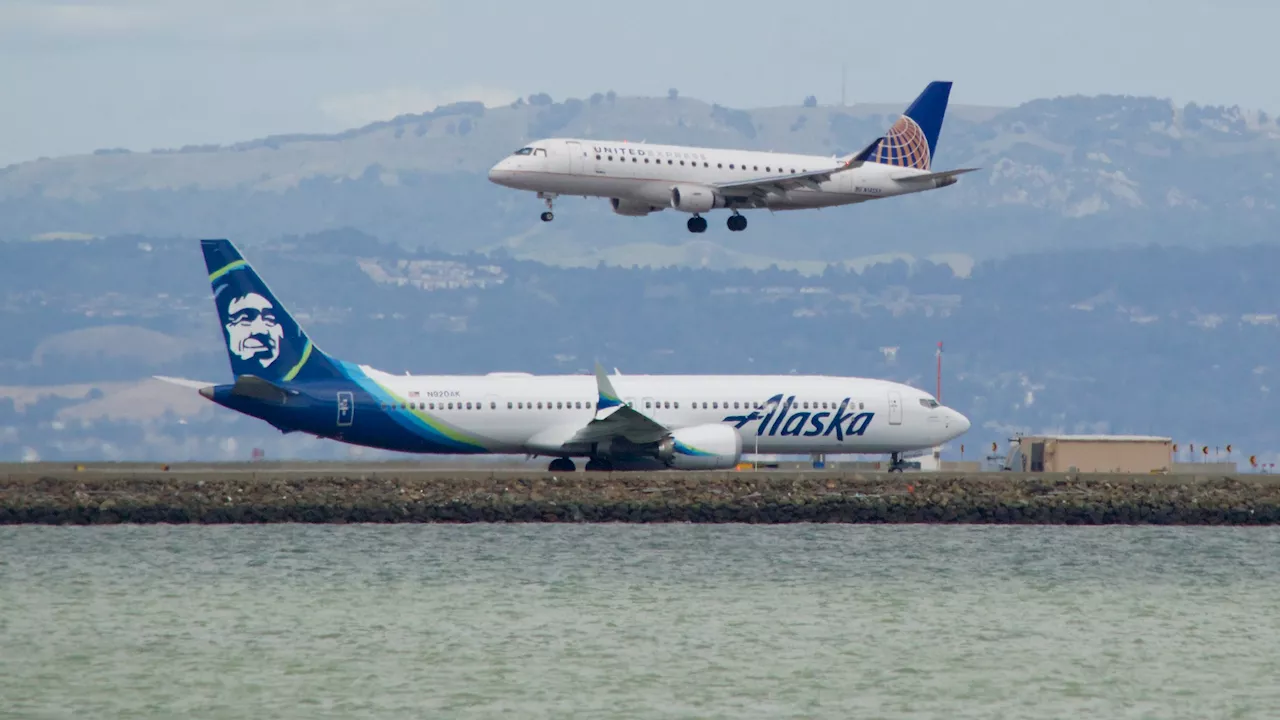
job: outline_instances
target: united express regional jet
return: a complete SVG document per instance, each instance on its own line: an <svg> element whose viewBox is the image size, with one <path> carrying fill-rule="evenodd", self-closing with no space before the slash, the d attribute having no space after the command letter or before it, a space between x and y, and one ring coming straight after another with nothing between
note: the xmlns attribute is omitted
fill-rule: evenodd
<svg viewBox="0 0 1280 720"><path fill-rule="evenodd" d="M748 220L738 211L751 208L786 210L831 207L935 189L955 184L957 176L979 168L966 168L934 172L932 164L952 82L932 81L887 132L856 154L835 157L579 139L544 139L523 147L491 168L488 179L500 185L536 192L548 207L540 219L551 222L554 199L561 195L608 198L616 214L641 217L668 208L692 214L687 223L689 232L703 233L708 225L702 214L721 207L732 212L726 223L730 231L744 231Z"/></svg>
<svg viewBox="0 0 1280 720"><path fill-rule="evenodd" d="M173 378L160 379L190 387L217 404L259 419L286 433L298 431L357 445L404 452L438 454L524 454L551 457L551 471L574 471L573 458L586 458L586 470L633 469L721 469L734 467L745 453L892 454L894 469L902 470L902 453L935 447L968 431L970 421L919 389L887 381L852 377L713 375L607 375L597 363L595 374L538 376L513 371L476 376L396 375L336 359L320 351L229 240L200 241L234 377L232 384L216 384Z"/></svg>

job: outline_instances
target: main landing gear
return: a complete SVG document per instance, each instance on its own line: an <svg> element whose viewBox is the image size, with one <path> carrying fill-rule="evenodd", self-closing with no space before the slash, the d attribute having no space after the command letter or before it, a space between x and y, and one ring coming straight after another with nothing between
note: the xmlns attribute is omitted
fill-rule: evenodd
<svg viewBox="0 0 1280 720"><path fill-rule="evenodd" d="M888 469L889 472L896 472L900 473L904 471L905 464L903 463L901 453L899 452L891 453L891 459L890 466Z"/></svg>
<svg viewBox="0 0 1280 720"><path fill-rule="evenodd" d="M728 218L726 223L729 230L736 232L744 230L747 226L747 218L735 212ZM692 233L701 233L706 231L708 224L706 219L695 213L694 216L687 221L687 228Z"/></svg>
<svg viewBox="0 0 1280 720"><path fill-rule="evenodd" d="M549 222L554 219L553 208L553 201L557 194L539 192L538 197L544 200L547 207L547 211L543 212L540 217L542 221Z"/></svg>
<svg viewBox="0 0 1280 720"><path fill-rule="evenodd" d="M613 466L611 460L600 458L590 458L585 465L585 471L590 472L609 472L613 470ZM558 458L551 461L548 468L548 472L575 472L576 466L572 459L568 458Z"/></svg>

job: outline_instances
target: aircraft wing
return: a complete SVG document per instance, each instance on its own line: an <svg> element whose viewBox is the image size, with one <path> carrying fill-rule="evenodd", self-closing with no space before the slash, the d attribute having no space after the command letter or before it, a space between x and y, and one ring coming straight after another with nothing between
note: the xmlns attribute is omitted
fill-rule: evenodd
<svg viewBox="0 0 1280 720"><path fill-rule="evenodd" d="M595 369L599 395L596 415L589 423L575 434L566 444L599 442L610 438L621 437L633 443L640 444L657 442L669 433L669 429L641 412L623 403L612 386L603 368L597 363Z"/></svg>
<svg viewBox="0 0 1280 720"><path fill-rule="evenodd" d="M861 166L873 154L878 146L885 138L879 137L858 153L848 156L837 166L820 170L763 177L712 185L723 194L733 196L749 196L762 199L771 192L780 192L793 189L806 188L817 190L820 183L827 181L836 173Z"/></svg>

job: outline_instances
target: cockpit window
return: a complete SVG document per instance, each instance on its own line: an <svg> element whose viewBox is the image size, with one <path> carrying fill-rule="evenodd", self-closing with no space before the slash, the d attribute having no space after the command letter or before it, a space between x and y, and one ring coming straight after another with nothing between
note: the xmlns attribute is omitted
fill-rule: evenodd
<svg viewBox="0 0 1280 720"><path fill-rule="evenodd" d="M921 398L919 401L922 406L931 409L936 408L940 405L937 401L931 398Z"/></svg>
<svg viewBox="0 0 1280 720"><path fill-rule="evenodd" d="M533 151L533 147L524 147L512 153L515 155L530 155Z"/></svg>

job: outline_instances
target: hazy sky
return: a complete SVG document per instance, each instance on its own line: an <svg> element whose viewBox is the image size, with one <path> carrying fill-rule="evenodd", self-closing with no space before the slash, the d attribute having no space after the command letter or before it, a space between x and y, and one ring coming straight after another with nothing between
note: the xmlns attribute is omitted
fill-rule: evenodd
<svg viewBox="0 0 1280 720"><path fill-rule="evenodd" d="M334 131L464 98L497 103L544 90L557 99L613 89L621 94L663 95L672 86L684 94L738 108L798 102L812 93L823 103L839 101L841 63L847 63L849 101L908 101L930 79L954 80L953 103L1006 105L1064 94L1122 93L1280 111L1280 84L1273 79L1280 54L1272 35L1280 24L1280 2L1265 0L918 0L909 1L650 0L626 4L588 0L543 0L538 3L411 0L0 0L0 164L109 147L148 148L250 139L273 133Z"/></svg>

